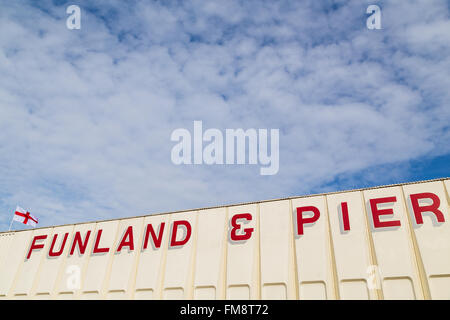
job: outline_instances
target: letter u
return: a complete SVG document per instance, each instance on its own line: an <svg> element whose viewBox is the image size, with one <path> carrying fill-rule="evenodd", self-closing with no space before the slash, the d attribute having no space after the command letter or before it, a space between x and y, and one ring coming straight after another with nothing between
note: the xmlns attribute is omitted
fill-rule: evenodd
<svg viewBox="0 0 450 320"><path fill-rule="evenodd" d="M48 257L57 257L61 255L63 251L68 237L68 233L65 233L62 243L58 252L54 252L53 250L55 245L58 234L55 234L53 237L52 243L50 247L48 255L50 256Z"/></svg>

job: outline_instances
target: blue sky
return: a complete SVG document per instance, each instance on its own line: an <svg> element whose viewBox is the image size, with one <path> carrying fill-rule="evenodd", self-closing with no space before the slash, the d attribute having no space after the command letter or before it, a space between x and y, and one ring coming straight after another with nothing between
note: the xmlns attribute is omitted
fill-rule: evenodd
<svg viewBox="0 0 450 320"><path fill-rule="evenodd" d="M41 226L107 219L315 193L450 176L450 37L449 2L444 0L388 1L193 1L0 1L0 230L7 230L11 216L17 204L29 209L39 218ZM202 120L204 128L260 128L280 130L280 170L276 176L261 176L255 165L177 166L170 161L171 132L178 128L192 129L194 120ZM366 8L377 3L382 9L382 30L368 30ZM81 7L81 30L68 30L66 9L71 3Z"/></svg>

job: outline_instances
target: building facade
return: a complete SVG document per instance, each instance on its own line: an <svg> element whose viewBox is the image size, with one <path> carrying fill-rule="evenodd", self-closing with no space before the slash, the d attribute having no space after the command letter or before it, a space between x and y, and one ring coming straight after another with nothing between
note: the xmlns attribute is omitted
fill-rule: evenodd
<svg viewBox="0 0 450 320"><path fill-rule="evenodd" d="M137 217L0 233L0 299L450 299L450 179L437 180L267 201Z"/></svg>

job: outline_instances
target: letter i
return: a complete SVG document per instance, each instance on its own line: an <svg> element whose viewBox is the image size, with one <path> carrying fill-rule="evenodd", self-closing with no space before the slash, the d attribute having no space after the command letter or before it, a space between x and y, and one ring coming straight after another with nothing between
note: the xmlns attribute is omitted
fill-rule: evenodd
<svg viewBox="0 0 450 320"><path fill-rule="evenodd" d="M343 233L350 230L349 216L348 211L348 206L347 202L342 202L341 205L341 220L341 230L343 230Z"/></svg>

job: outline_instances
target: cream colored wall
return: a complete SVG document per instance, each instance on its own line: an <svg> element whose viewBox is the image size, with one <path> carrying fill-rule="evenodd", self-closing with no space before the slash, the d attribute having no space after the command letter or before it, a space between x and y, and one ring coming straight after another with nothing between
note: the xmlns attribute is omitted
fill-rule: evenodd
<svg viewBox="0 0 450 320"><path fill-rule="evenodd" d="M436 181L313 196L167 214L14 232L0 233L0 299L450 299L450 180ZM409 195L422 192L432 192L441 199L439 209L445 217L445 223L436 223L434 215L423 214L423 225L416 226ZM387 230L373 230L369 199L395 196L397 201L378 208L393 208L393 216L381 219L401 221L401 226ZM253 219L241 227L254 229L250 239L236 242L230 241L230 218L239 213L250 213ZM191 239L181 247L169 248L172 221L188 220L192 227ZM296 208L302 206L316 206L320 211L320 219L311 225L304 225L304 235L297 235ZM147 250L141 250L146 226L151 223L157 234L159 224L165 223L161 247L153 248L150 239ZM78 230L83 237L89 229L91 232L85 254L69 254L73 237ZM123 249L117 253L117 247L129 225L133 227L134 250ZM55 250L59 249L65 233L69 233L63 253L58 257L47 257L54 234L58 235ZM43 234L47 235L43 249L33 250L30 260L26 258L32 239ZM350 231L343 232L340 205L344 201L348 204ZM109 247L109 253L92 254L98 230L103 230L99 247ZM74 270L79 270L79 287L67 285L74 276Z"/></svg>

